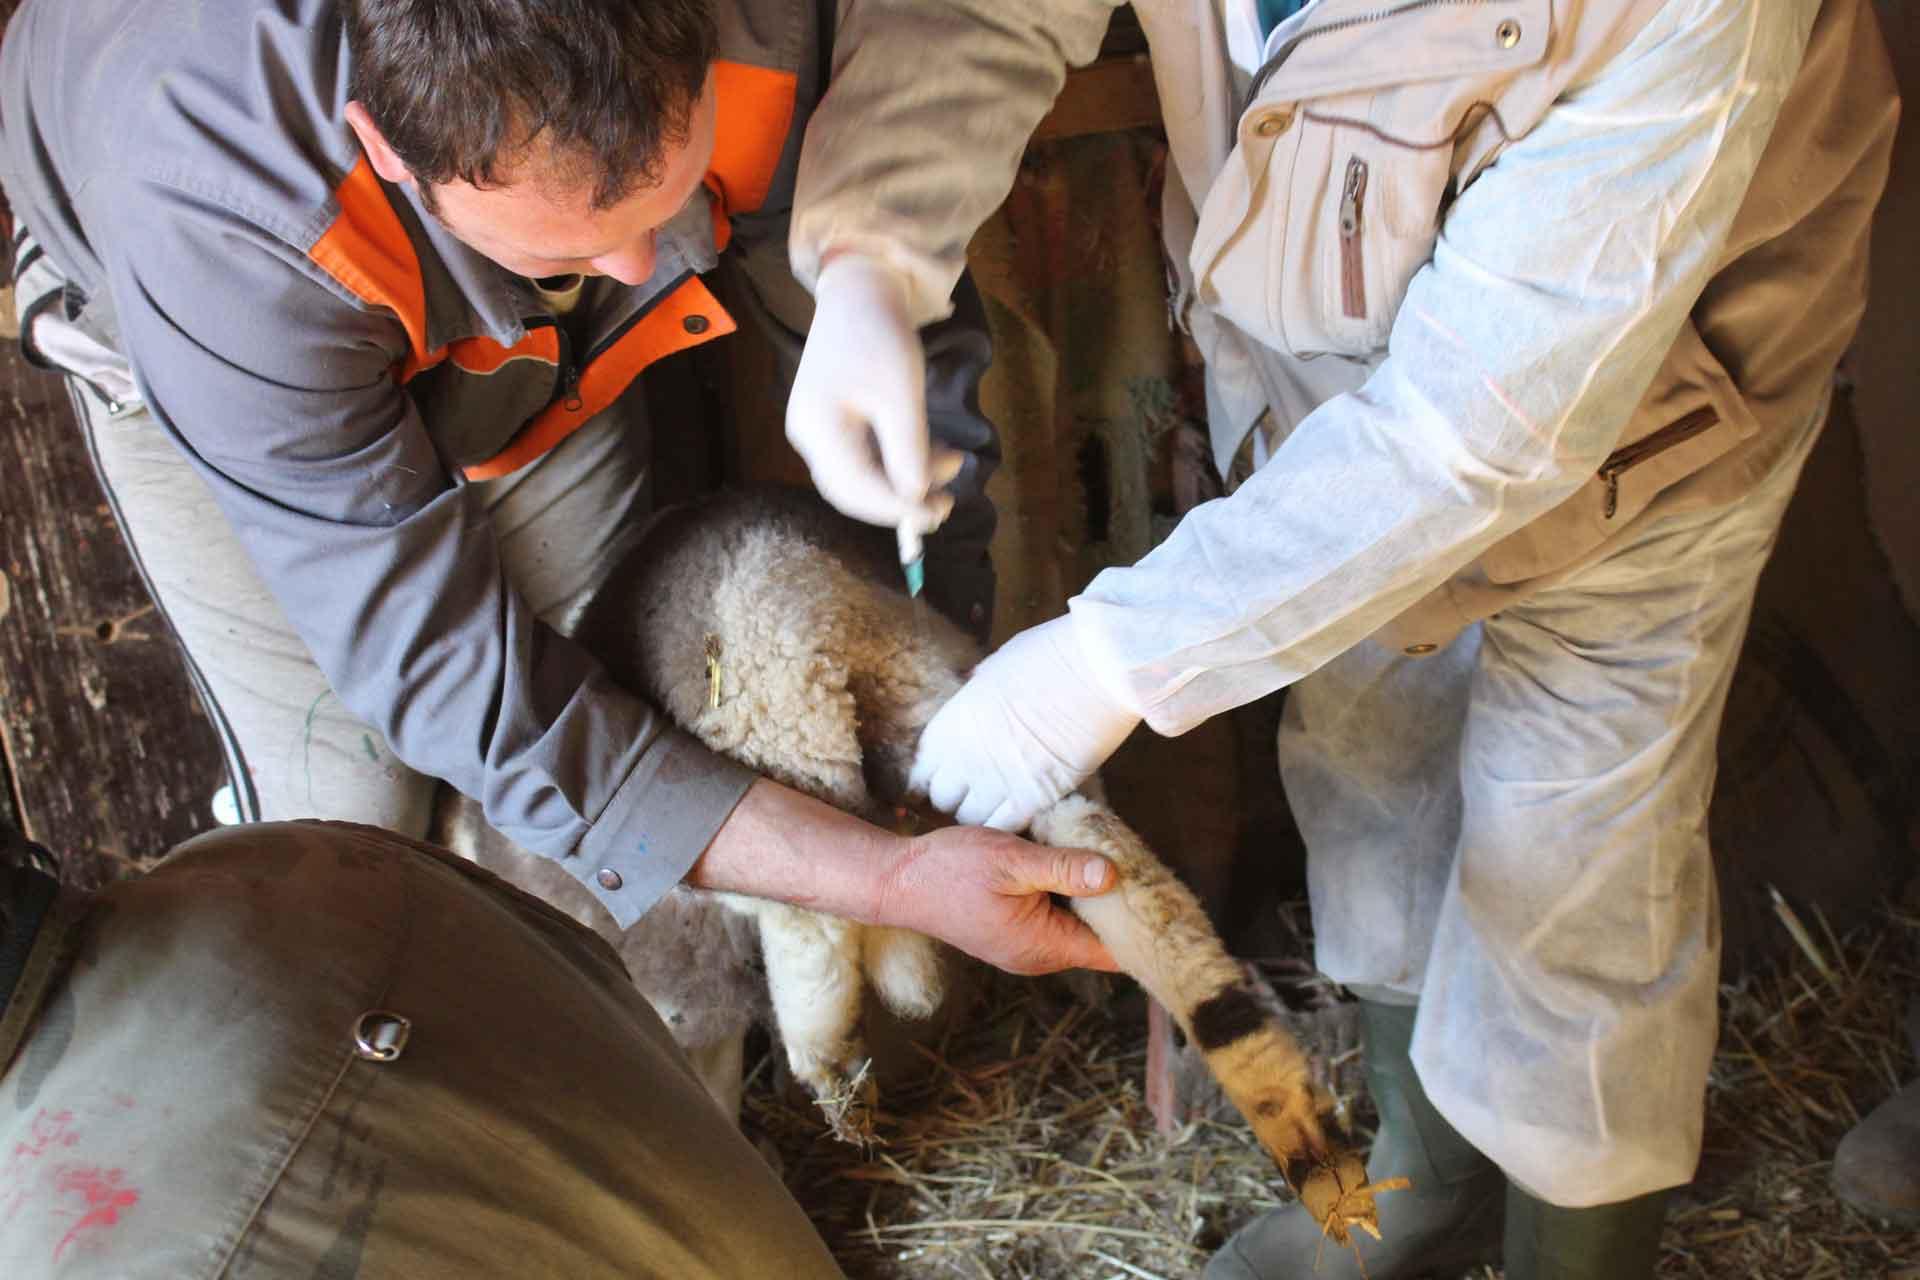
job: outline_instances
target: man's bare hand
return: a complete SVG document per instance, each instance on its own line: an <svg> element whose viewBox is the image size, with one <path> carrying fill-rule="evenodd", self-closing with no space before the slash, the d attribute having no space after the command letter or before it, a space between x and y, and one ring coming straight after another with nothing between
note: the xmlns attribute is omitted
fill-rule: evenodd
<svg viewBox="0 0 1920 1280"><path fill-rule="evenodd" d="M951 826L910 840L765 778L756 780L686 878L689 885L768 898L877 924L917 930L1013 973L1036 974L1077 967L1117 972L1117 964L1089 928L1050 895L1088 896L1103 893L1115 885L1116 872L1110 860L1088 851L1047 848L995 829Z"/></svg>
<svg viewBox="0 0 1920 1280"><path fill-rule="evenodd" d="M1105 857L1085 851L1048 848L1000 831L979 827L948 827L913 839L882 881L873 919L880 923L913 929L940 939L980 959L1016 974L1043 974L1071 968L1119 971L1111 955L1090 929L1051 895L1084 896L1101 894L1114 887L1116 871Z"/></svg>

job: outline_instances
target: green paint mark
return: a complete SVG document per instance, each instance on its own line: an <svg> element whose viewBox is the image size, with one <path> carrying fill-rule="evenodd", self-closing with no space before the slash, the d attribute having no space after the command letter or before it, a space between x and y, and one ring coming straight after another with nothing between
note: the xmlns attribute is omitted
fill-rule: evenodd
<svg viewBox="0 0 1920 1280"><path fill-rule="evenodd" d="M377 750L369 734L363 733L362 738L363 747L370 761L378 765L380 760Z"/></svg>
<svg viewBox="0 0 1920 1280"><path fill-rule="evenodd" d="M307 799L310 804L314 803L311 757L314 724L321 704L331 696L331 689L325 689L310 704L305 715L303 725L303 768L307 785Z"/></svg>

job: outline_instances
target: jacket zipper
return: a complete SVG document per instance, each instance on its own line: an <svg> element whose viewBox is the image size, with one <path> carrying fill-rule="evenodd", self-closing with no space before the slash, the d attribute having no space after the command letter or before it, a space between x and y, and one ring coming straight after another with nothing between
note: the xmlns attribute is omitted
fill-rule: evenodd
<svg viewBox="0 0 1920 1280"><path fill-rule="evenodd" d="M582 366L589 365L613 347L652 312L658 304L676 292L696 273L688 269L669 281L631 314L592 344L582 360Z"/></svg>
<svg viewBox="0 0 1920 1280"><path fill-rule="evenodd" d="M1410 0L1402 4L1374 10L1335 21L1297 33L1282 46L1273 57L1265 62L1255 75L1245 97L1242 112L1255 100L1266 82L1299 45L1315 37L1372 23L1433 7L1485 4L1491 0Z"/></svg>
<svg viewBox="0 0 1920 1280"><path fill-rule="evenodd" d="M1597 474L1606 485L1602 517L1611 520L1618 510L1619 476L1635 466L1696 436L1718 423L1720 417L1713 408L1703 406L1638 441L1617 449L1606 458Z"/></svg>
<svg viewBox="0 0 1920 1280"><path fill-rule="evenodd" d="M586 368L617 344L624 336L649 315L657 304L680 288L694 273L688 270L670 282L609 332L594 342L577 360L566 327L551 315L530 316L523 322L527 330L551 326L556 332L558 355L553 393L550 402L559 402L569 411L577 411L584 405L579 389Z"/></svg>
<svg viewBox="0 0 1920 1280"><path fill-rule="evenodd" d="M584 370L584 362L576 363L572 357L571 342L564 326L556 325L559 355L558 376L558 397L567 411L576 412L581 409L583 402L579 393L579 389Z"/></svg>
<svg viewBox="0 0 1920 1280"><path fill-rule="evenodd" d="M1343 312L1348 318L1365 319L1367 314L1362 246L1363 220L1363 204L1368 178L1368 164L1360 156L1352 156L1347 164L1339 211Z"/></svg>

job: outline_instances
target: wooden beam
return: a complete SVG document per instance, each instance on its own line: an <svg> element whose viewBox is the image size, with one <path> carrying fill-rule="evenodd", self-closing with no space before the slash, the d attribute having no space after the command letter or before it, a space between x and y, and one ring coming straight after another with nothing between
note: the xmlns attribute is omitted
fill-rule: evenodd
<svg viewBox="0 0 1920 1280"><path fill-rule="evenodd" d="M101 493L61 379L28 366L15 343L0 344L0 472L9 478L0 533L0 739L23 829L64 856L70 881L95 887L150 859L212 823L207 803L225 778L216 738L190 689L176 644L144 588Z"/></svg>

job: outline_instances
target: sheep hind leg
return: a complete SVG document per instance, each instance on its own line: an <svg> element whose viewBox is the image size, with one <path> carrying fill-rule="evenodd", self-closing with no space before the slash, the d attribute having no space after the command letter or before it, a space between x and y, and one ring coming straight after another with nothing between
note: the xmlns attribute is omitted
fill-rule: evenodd
<svg viewBox="0 0 1920 1280"><path fill-rule="evenodd" d="M1031 827L1035 838L1048 845L1094 849L1110 858L1119 870L1119 885L1106 895L1071 900L1074 909L1106 944L1120 966L1169 1011L1189 1040L1199 1047L1210 1070L1290 1184L1299 1189L1307 1172L1329 1154L1320 1118L1324 1093L1314 1086L1305 1055L1220 942L1197 899L1116 815L1080 796L1069 796L1037 817Z"/></svg>
<svg viewBox="0 0 1920 1280"><path fill-rule="evenodd" d="M872 1142L876 1089L869 1077L869 1063L858 1031L863 990L861 943L862 926L846 920L771 901L724 894L723 901L758 922L771 1002L790 1069L815 1099L836 1139L862 1145Z"/></svg>
<svg viewBox="0 0 1920 1280"><path fill-rule="evenodd" d="M945 996L945 974L936 942L925 936L908 930L869 926L861 931L863 962L868 979L887 1007L901 1017L923 1020L934 1015Z"/></svg>

